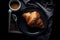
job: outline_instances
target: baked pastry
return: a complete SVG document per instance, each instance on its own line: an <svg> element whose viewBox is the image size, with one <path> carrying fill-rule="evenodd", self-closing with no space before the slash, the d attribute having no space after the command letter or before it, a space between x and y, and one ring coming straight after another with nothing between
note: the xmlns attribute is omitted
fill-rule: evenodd
<svg viewBox="0 0 60 40"><path fill-rule="evenodd" d="M28 25L32 26L33 25L37 25L41 28L44 28L44 24L41 18L40 17L40 13L38 11L35 11L31 12L23 13L23 15L22 15L25 19Z"/></svg>

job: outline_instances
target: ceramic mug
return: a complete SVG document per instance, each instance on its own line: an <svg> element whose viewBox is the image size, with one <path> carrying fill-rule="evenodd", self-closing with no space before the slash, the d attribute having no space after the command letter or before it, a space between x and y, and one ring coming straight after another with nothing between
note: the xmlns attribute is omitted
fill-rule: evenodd
<svg viewBox="0 0 60 40"><path fill-rule="evenodd" d="M18 0L10 0L9 2L9 6L10 10L15 11L19 10L21 7L21 2Z"/></svg>

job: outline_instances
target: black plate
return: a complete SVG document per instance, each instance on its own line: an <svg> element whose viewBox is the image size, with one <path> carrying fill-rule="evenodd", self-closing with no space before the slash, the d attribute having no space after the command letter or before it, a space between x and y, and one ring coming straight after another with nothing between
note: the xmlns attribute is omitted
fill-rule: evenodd
<svg viewBox="0 0 60 40"><path fill-rule="evenodd" d="M25 12L37 11L41 13L41 17L45 25L45 28L43 29L37 28L29 28L24 18L21 16L18 22L19 23L19 27L18 25L20 31L21 31L27 35L31 36L35 36L41 34L47 29L47 24L48 26L47 21L48 19L46 18L48 18L45 13L41 8L31 7L30 6L28 7L23 10L22 9L22 14ZM34 29L34 31L27 31L29 30L33 30Z"/></svg>

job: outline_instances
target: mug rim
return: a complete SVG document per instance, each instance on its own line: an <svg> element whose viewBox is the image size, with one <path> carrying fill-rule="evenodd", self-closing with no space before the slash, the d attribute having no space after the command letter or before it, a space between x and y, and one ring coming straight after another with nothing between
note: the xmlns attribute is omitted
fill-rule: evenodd
<svg viewBox="0 0 60 40"><path fill-rule="evenodd" d="M19 0L15 0L13 1L17 1L19 3L19 7L16 9L11 8L11 6L10 5L13 0L11 0L9 2L9 7L12 11L16 11L20 9L21 5L21 2Z"/></svg>

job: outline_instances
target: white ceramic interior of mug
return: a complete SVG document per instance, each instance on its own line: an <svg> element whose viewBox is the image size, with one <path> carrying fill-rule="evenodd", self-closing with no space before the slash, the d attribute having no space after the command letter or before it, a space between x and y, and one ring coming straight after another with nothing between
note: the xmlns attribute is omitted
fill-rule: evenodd
<svg viewBox="0 0 60 40"><path fill-rule="evenodd" d="M16 11L20 9L21 5L21 2L19 0L15 0L17 3L18 1L19 7L15 9L11 8L11 4L10 6L11 2L14 2L12 1L13 0L9 1L9 7L12 11Z"/></svg>

